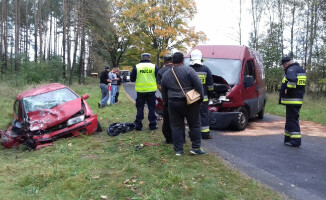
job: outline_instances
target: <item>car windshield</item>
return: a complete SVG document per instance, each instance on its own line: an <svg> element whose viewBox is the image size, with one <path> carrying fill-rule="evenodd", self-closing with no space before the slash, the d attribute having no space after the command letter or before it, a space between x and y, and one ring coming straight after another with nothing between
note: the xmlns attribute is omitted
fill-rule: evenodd
<svg viewBox="0 0 326 200"><path fill-rule="evenodd" d="M26 113L33 111L45 109L50 109L65 102L67 102L78 98L78 96L70 90L67 88L64 88L56 90L34 96L23 98L23 102Z"/></svg>
<svg viewBox="0 0 326 200"><path fill-rule="evenodd" d="M204 60L203 64L208 67L211 71L213 75L220 76L224 78L228 83L230 85L234 85L239 83L239 80L241 68L241 62L240 60L226 59L206 58L204 58ZM185 58L185 65L188 66L190 62L190 58Z"/></svg>

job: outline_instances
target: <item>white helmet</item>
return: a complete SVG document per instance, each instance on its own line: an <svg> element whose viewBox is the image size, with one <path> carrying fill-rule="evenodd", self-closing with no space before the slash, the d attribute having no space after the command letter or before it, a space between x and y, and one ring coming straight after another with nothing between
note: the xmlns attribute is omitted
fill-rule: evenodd
<svg viewBox="0 0 326 200"><path fill-rule="evenodd" d="M202 65L202 54L200 50L196 49L192 51L190 57L190 65L193 65L197 64Z"/></svg>

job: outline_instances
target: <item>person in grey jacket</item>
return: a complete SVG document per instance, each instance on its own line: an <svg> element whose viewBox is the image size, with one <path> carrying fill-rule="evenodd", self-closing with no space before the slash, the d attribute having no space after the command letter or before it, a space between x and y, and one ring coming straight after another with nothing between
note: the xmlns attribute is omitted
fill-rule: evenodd
<svg viewBox="0 0 326 200"><path fill-rule="evenodd" d="M115 101L115 97L117 92L118 86L118 81L120 80L117 76L116 71L117 73L117 68L113 68L111 72L109 74L109 78L112 82L111 83L111 104L115 104L116 103Z"/></svg>
<svg viewBox="0 0 326 200"><path fill-rule="evenodd" d="M164 104L168 104L168 109L173 140L174 148L177 157L185 153L184 152L183 146L185 142L185 127L184 118L186 118L190 130L189 134L192 145L191 154L206 154L201 148L201 133L200 110L200 105L203 100L203 96L204 96L202 84L199 78L194 69L184 66L184 57L181 52L177 52L172 55L173 64L173 68L164 73L162 78L161 87L161 91L164 103ZM186 98L175 77L172 70L173 69L179 81L182 86L185 93L193 89L195 89L201 96L200 100L192 104L188 105L187 104Z"/></svg>

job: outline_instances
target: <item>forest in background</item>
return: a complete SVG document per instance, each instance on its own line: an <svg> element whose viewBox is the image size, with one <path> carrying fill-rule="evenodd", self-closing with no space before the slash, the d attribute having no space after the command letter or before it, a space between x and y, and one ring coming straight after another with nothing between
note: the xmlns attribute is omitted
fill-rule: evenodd
<svg viewBox="0 0 326 200"><path fill-rule="evenodd" d="M143 52L150 52L153 56L152 62L160 66L160 58L169 51L176 49L185 52L200 42L206 42L205 32L195 32L195 28L188 25L197 12L195 0L50 0L0 0L0 34L1 38L0 51L1 80L11 82L17 85L45 81L83 84L85 75L95 72L101 72L105 65L122 68L128 66L132 66L139 61L139 55ZM283 75L283 71L279 64L281 57L286 55L294 57L307 71L307 91L319 94L326 95L326 5L325 0L234 0L240 4L239 13L235 13L239 20L238 38L233 38L241 44L248 43L250 47L260 52L264 61L267 87L268 91L277 91ZM244 20L251 20L252 24L249 41L242 41L241 27ZM250 7L251 19L242 19L243 5L245 1L249 1Z"/></svg>

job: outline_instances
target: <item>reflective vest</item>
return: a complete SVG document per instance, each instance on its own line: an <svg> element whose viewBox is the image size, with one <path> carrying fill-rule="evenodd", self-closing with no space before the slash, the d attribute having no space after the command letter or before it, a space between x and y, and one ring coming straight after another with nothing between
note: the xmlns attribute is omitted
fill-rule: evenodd
<svg viewBox="0 0 326 200"><path fill-rule="evenodd" d="M137 73L137 75L135 83L135 88L136 92L144 93L147 92L154 92L157 90L157 86L155 74L155 65L151 63L140 63L136 65Z"/></svg>
<svg viewBox="0 0 326 200"><path fill-rule="evenodd" d="M282 83L280 93L280 103L284 105L302 105L306 82L306 77L305 70L297 63L293 63L293 64L289 66L285 73L285 75L282 81ZM287 91L285 94L285 90Z"/></svg>

